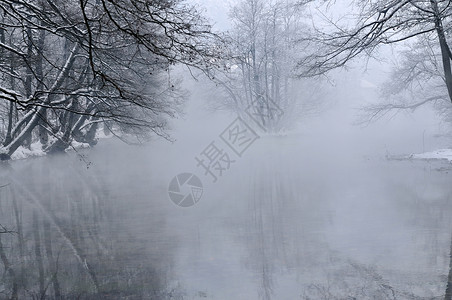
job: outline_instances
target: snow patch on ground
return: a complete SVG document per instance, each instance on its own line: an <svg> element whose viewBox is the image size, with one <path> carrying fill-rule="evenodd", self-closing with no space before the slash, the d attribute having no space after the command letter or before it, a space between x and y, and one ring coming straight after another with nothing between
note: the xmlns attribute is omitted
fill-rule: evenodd
<svg viewBox="0 0 452 300"><path fill-rule="evenodd" d="M21 146L12 154L11 159L14 160L18 160L30 158L35 157L39 157L44 156L47 154L42 148L42 144L39 142L34 142L36 143L31 144L30 149L29 149L25 147ZM76 150L81 149L89 148L91 146L87 143L81 143L76 141L72 141L69 147L67 147L65 151L68 152Z"/></svg>
<svg viewBox="0 0 452 300"><path fill-rule="evenodd" d="M103 129L99 129L101 130L97 130L96 133L95 138L98 139L105 139L114 137L115 136L111 133L108 133L106 134Z"/></svg>
<svg viewBox="0 0 452 300"><path fill-rule="evenodd" d="M91 146L87 143L83 143L75 141L72 141L70 145L65 151L67 152L73 150L89 148Z"/></svg>
<svg viewBox="0 0 452 300"><path fill-rule="evenodd" d="M21 146L12 154L11 159L15 160L28 158L30 157L34 157L43 156L46 154L42 149L42 145L40 142L36 142L31 144L30 149Z"/></svg>
<svg viewBox="0 0 452 300"><path fill-rule="evenodd" d="M31 144L30 149L25 147L21 146L12 154L11 159L14 160L19 160L34 157L38 157L45 156L46 152L42 148L42 144L38 141ZM74 140L71 143L69 147L65 150L66 152L80 149L84 149L92 147L87 143L81 143ZM96 140L113 138L115 136L112 134L105 134L103 130L98 130L96 133ZM49 136L49 144L56 142L57 138L54 136Z"/></svg>

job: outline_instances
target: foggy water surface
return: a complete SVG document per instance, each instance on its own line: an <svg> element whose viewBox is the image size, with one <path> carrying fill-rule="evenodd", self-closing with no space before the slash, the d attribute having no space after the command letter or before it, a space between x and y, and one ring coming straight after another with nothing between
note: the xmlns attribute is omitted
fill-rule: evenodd
<svg viewBox="0 0 452 300"><path fill-rule="evenodd" d="M434 299L444 294L447 279L450 251L452 195L451 176L442 163L386 161L383 156L366 157L352 153L335 155L314 143L299 142L307 137L291 135L283 137L263 137L214 184L191 160L186 165L174 163L182 151L167 143L158 143L145 147L131 148L114 141L105 141L82 157L74 154L15 162L11 165L15 171L3 179L9 186L2 191L2 226L17 228L14 205L18 205L24 240L20 245L14 235L3 238L3 243L16 248L10 255L12 260L28 267L27 276L33 278L38 275L39 263L26 261L35 248L37 227L43 243L51 242L61 290L71 290L88 299L96 288L105 298L158 299ZM189 208L180 208L170 201L167 194L168 182L179 171L197 171L204 184L204 194L200 202ZM21 248L23 259L18 256L18 244ZM22 187L14 189L19 181Z"/></svg>

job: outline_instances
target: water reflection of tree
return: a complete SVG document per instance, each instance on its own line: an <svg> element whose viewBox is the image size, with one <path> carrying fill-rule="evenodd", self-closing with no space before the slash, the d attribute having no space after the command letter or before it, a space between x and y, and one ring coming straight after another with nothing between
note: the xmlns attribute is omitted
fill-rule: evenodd
<svg viewBox="0 0 452 300"><path fill-rule="evenodd" d="M120 210L116 205L121 200L111 191L115 188L104 180L101 172L91 172L91 177L81 176L81 169L67 158L39 159L31 163L22 171L6 174L2 180L11 183L0 191L0 218L6 227L14 229L15 233L0 236L0 260L5 271L0 280L0 298L19 299L25 298L42 299L118 299L126 298L161 299L170 298L171 290L167 283L168 271L163 266L169 262L171 251L157 261L145 241L135 234L134 229L129 226L127 213ZM58 161L49 174L47 164L54 163Z"/></svg>
<svg viewBox="0 0 452 300"><path fill-rule="evenodd" d="M323 274L320 278L303 286L302 299L450 299L450 284L446 289L444 279L444 274L439 274L438 270L443 268L445 263L449 264L450 242L442 243L449 237L451 206L452 190L449 186L450 179L439 173L430 172L426 173L416 171L415 176L401 177L396 174L387 174L384 189L380 190L379 199L391 204L390 208L397 211L398 222L404 227L404 232L408 233L412 244L407 247L408 253L403 253L408 257L412 256L405 267L395 266L390 267L365 261L352 257L343 251L339 252L330 250L330 259L327 265L320 265ZM413 178L417 179L422 176L421 182L412 182ZM366 186L366 192L361 196L365 197L370 192ZM387 244L388 248L398 246ZM449 280L452 275L449 270Z"/></svg>
<svg viewBox="0 0 452 300"><path fill-rule="evenodd" d="M419 234L415 236L424 250L430 265L435 266L439 269L442 268L444 263L448 264L448 272L444 296L446 300L452 299L452 232L446 233L452 229L452 224L450 216L452 212L451 199L452 201L452 189L449 184L450 179L446 173L434 172L430 172L427 180L416 189L404 186L398 187L397 199L400 209L407 211L407 220L410 225L416 228L426 229L426 234ZM450 242L445 244L450 247L444 248L440 240L444 240L445 236L450 237Z"/></svg>
<svg viewBox="0 0 452 300"><path fill-rule="evenodd" d="M249 182L244 182L248 189L245 193L248 205L247 218L244 222L247 229L243 240L248 252L246 259L246 266L252 270L258 284L258 294L260 299L275 299L281 296L276 290L281 282L289 276L299 274L298 270L302 270L314 263L313 253L323 251L323 234L318 234L327 223L327 216L320 207L324 205L320 199L323 192L310 178L302 178L294 165L283 159L278 149L274 154L270 148L268 153L271 157L262 162L259 158L251 169L256 170L251 174Z"/></svg>
<svg viewBox="0 0 452 300"><path fill-rule="evenodd" d="M412 179L424 175L418 172L407 179L389 171L384 174L388 177L375 185L375 177L371 178L372 182L362 188L363 195L359 194L361 186L345 187L346 190L351 189L365 200L376 186L379 193L369 201L383 201L389 205L387 209L394 209L398 218L397 222L415 245L407 245L407 258L403 257L405 264L392 266L387 264L397 257L387 258L370 253L378 261L366 261L353 256L343 249L339 250L328 244L322 233L331 230L328 212L341 204L340 200L345 194L336 185L332 186L329 178L321 177L315 172L299 172L295 164L280 165L285 161L272 156L262 163L262 158L255 167L255 173L250 175L250 181L242 184L249 187L246 197L249 207L246 233L243 239L248 251L246 263L257 279L260 299L270 299L280 297L283 292L279 287L287 284L290 276L295 275L301 299L444 299L446 275L439 272L449 260L449 241L445 247L447 228L450 228L450 221L452 189L447 189L449 179L440 175L428 174L431 178L420 184L413 184ZM383 244L391 252L393 247L401 246L400 241L396 241L397 245ZM391 229L390 223L385 228ZM330 201L340 201L334 204ZM382 224L388 220L381 220Z"/></svg>

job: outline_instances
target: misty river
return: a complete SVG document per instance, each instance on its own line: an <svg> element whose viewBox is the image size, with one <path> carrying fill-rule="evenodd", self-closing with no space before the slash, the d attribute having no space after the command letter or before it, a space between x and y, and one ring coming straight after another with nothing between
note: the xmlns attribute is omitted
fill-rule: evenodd
<svg viewBox="0 0 452 300"><path fill-rule="evenodd" d="M452 300L452 1L431 1L198 0L0 0L0 300L432 300Z"/></svg>
<svg viewBox="0 0 452 300"><path fill-rule="evenodd" d="M5 256L14 267L16 281L31 291L40 284L49 289L56 289L68 299L99 299L100 294L106 299L397 299L440 299L446 290L452 229L452 173L446 163L418 161L387 161L383 155L365 156L340 150L340 143L328 150L311 138L308 143L305 136L263 136L215 182L196 167L194 156L203 149L203 143L187 147L161 142L141 147L130 147L113 140L102 141L92 150L66 155L45 157L12 162L9 171L3 171L0 207L1 225L18 232L1 236ZM203 180L204 190L202 198L194 207L180 208L168 199L168 183L178 171L194 171ZM43 268L56 276L39 280ZM5 284L15 284L11 278Z"/></svg>

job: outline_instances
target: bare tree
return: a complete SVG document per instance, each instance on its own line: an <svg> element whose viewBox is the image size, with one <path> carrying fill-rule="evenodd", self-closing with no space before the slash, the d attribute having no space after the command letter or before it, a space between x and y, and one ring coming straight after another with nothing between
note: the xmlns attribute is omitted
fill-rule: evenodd
<svg viewBox="0 0 452 300"><path fill-rule="evenodd" d="M433 104L444 120L449 120L451 113L450 101L452 101L452 75L450 63L452 56L449 45L450 41L448 37L452 29L451 16L451 5L448 1L426 0L417 0L397 1L384 0L380 1L353 1L354 9L349 15L335 18L326 15L335 4L334 1L322 1L317 10L324 12L315 17L315 21L323 20L323 29L319 30L320 25L313 25L311 33L299 40L309 45L306 49L307 55L298 61L297 72L300 77L325 75L329 71L335 68L347 66L350 61L361 56L368 57L374 56L382 45L402 45L401 60L394 64L391 77L383 86L381 93L382 99L381 103L365 106L362 122L367 122L379 119L383 116L404 111L412 111L426 104Z"/></svg>
<svg viewBox="0 0 452 300"><path fill-rule="evenodd" d="M74 140L94 144L94 137L99 124L106 124L114 132L141 135L150 131L156 134L165 136L166 118L174 116L183 97L176 83L167 75L172 65L179 63L206 70L216 64L221 46L217 37L196 9L182 1L81 0L73 2L38 0L29 1L1 0L0 5L0 49L2 53L0 60L0 97L3 101L2 111L3 121L1 156L5 160L21 146L27 146L30 139L39 140L46 152L62 151Z"/></svg>
<svg viewBox="0 0 452 300"><path fill-rule="evenodd" d="M259 124L266 131L277 132L293 125L295 118L299 116L301 112L306 113L312 112L312 104L316 98L314 84L307 84L308 80L301 81L296 79L292 71L295 61L294 54L301 49L293 42L302 34L306 27L302 22L303 10L303 5L293 1L276 1L244 0L239 2L230 10L230 17L234 27L229 34L231 58L226 61L224 72L216 72L214 82L225 93L216 104L215 108L227 109L236 112L243 118L247 118L246 112L255 116Z"/></svg>
<svg viewBox="0 0 452 300"><path fill-rule="evenodd" d="M357 11L353 13L353 24L336 21L323 15L326 22L326 30L320 30L314 25L310 35L301 40L309 42L311 47L307 49L312 51L298 62L298 72L300 76L314 76L324 74L332 69L344 66L353 59L362 54L371 55L379 46L387 44L396 44L411 40L416 41L421 38L430 40L430 45L440 50L441 58L441 66L444 83L448 90L448 96L452 100L452 81L450 61L452 57L447 38L447 34L451 29L451 5L448 1L426 0L407 0L401 1L384 0L380 1L354 1ZM432 42L432 38L436 39L435 45Z"/></svg>

